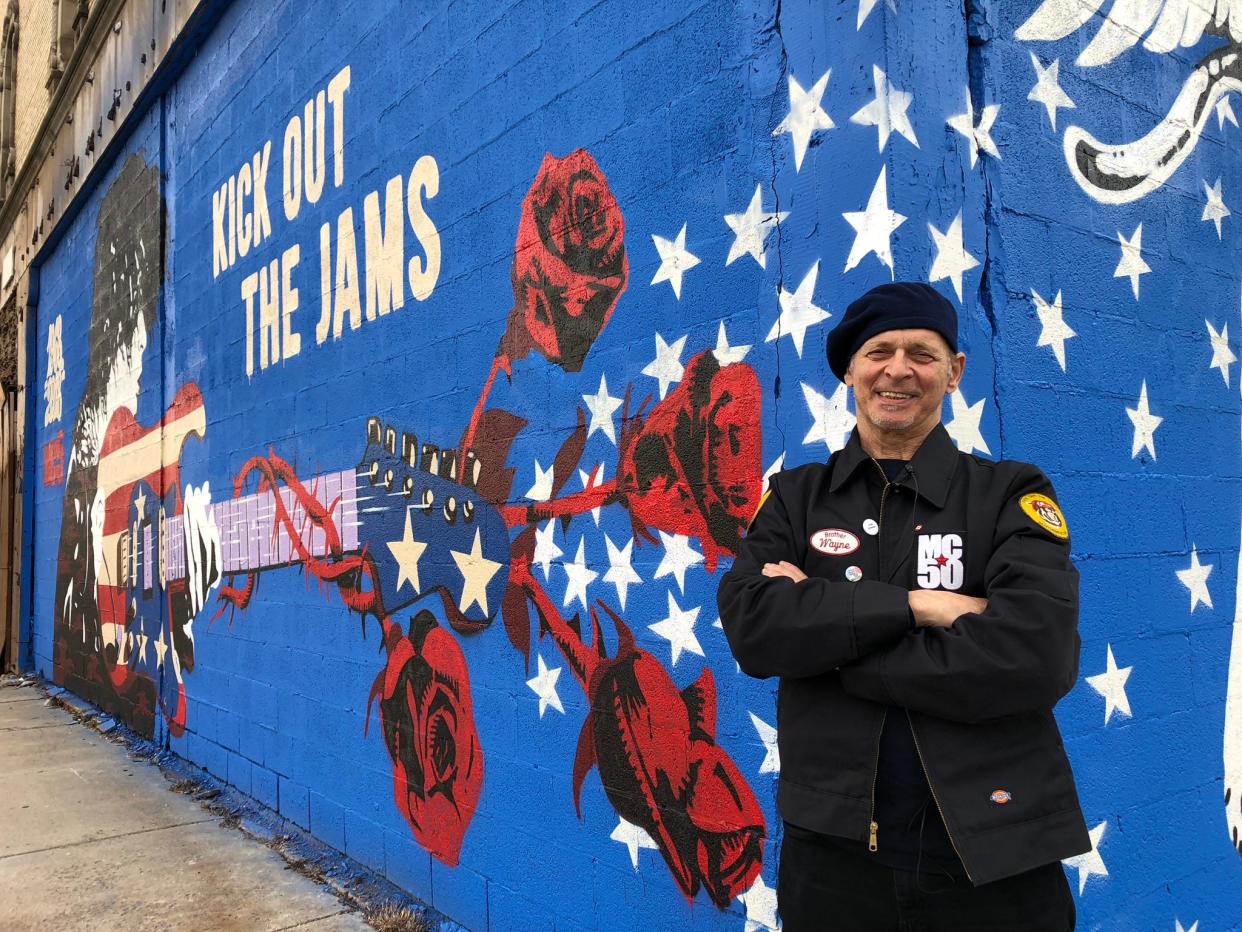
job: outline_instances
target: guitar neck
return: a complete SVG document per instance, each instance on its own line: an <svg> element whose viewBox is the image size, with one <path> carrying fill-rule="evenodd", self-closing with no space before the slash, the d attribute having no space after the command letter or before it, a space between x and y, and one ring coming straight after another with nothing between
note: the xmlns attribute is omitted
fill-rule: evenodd
<svg viewBox="0 0 1242 932"><path fill-rule="evenodd" d="M304 507L288 488L279 490L280 501L292 524L291 533L277 517L277 495L270 490L214 503L210 509L219 536L221 572L227 574L255 571L299 562L301 557L289 534L295 533L304 548L315 557L327 556L328 544L326 533L311 521ZM343 553L359 550L356 471L352 468L319 476L304 484L314 498L330 515ZM187 574L183 515L167 518L165 532L160 535L163 545L162 555L166 580L183 579ZM149 525L147 547L152 544Z"/></svg>

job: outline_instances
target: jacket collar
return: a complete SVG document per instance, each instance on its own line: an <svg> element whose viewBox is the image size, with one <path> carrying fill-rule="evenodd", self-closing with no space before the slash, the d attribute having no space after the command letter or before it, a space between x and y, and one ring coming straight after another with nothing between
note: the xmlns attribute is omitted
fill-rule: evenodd
<svg viewBox="0 0 1242 932"><path fill-rule="evenodd" d="M895 484L916 489L919 495L938 508L943 508L959 459L961 455L942 424L937 424L921 445L911 461L912 473L902 477ZM830 491L835 492L850 479L862 464L869 463L873 459L863 450L856 427L849 440L837 458L830 485Z"/></svg>

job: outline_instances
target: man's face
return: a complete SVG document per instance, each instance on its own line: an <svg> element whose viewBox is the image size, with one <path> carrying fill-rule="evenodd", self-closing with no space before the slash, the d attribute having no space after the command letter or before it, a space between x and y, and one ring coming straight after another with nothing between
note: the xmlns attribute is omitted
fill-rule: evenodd
<svg viewBox="0 0 1242 932"><path fill-rule="evenodd" d="M962 353L953 353L941 335L929 329L907 329L882 332L865 342L852 357L844 382L854 390L857 417L864 431L869 429L892 435L925 435L940 421L944 397L957 389L966 360Z"/></svg>

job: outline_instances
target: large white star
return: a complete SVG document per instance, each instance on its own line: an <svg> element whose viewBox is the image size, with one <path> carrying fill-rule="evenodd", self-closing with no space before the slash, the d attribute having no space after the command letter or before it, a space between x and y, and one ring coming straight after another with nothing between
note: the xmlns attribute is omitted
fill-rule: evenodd
<svg viewBox="0 0 1242 932"><path fill-rule="evenodd" d="M642 374L655 378L659 385L659 396L661 400L665 397L670 384L679 382L684 374L684 367L679 361L688 336L684 335L670 344L666 343L661 334L655 333L656 357L642 370Z"/></svg>
<svg viewBox="0 0 1242 932"><path fill-rule="evenodd" d="M1108 822L1101 822L1089 832L1092 847L1090 852L1064 859L1062 863L1067 867L1079 870L1079 892L1081 896L1085 890L1087 879L1093 874L1108 876L1108 871L1099 852L1099 847Z"/></svg>
<svg viewBox="0 0 1242 932"><path fill-rule="evenodd" d="M472 548L469 553L449 551L463 578L463 590L459 603L460 611L464 612L477 603L485 614L490 614L487 596L487 586L503 564L483 558L481 543L481 531L477 526Z"/></svg>
<svg viewBox="0 0 1242 932"><path fill-rule="evenodd" d="M1027 99L1041 104L1045 107L1052 129L1056 129L1056 112L1058 108L1074 109L1077 105L1059 85L1059 60L1055 58L1050 66L1044 67L1034 53L1030 52L1030 58L1038 80L1029 93Z"/></svg>
<svg viewBox="0 0 1242 932"><path fill-rule="evenodd" d="M568 584L562 605L568 608L575 599L580 601L584 610L589 609L589 602L587 596L587 586L599 576L598 572L587 566L584 557L585 537L580 540L574 562L562 563L568 577Z"/></svg>
<svg viewBox="0 0 1242 932"><path fill-rule="evenodd" d="M712 352L718 363L722 368L730 364L743 361L752 347L748 345L731 346L728 341L724 320L720 320L716 345Z"/></svg>
<svg viewBox="0 0 1242 932"><path fill-rule="evenodd" d="M798 355L801 359L806 330L829 318L831 314L812 303L820 264L817 260L794 292L789 292L781 285L778 290L778 300L781 310L778 320L773 324L764 341L773 342L783 335L791 336Z"/></svg>
<svg viewBox="0 0 1242 932"><path fill-rule="evenodd" d="M749 889L737 898L746 908L746 920L744 932L778 932L782 927L777 918L777 902L776 889L767 886L760 874Z"/></svg>
<svg viewBox="0 0 1242 932"><path fill-rule="evenodd" d="M799 171L812 136L816 131L834 128L835 124L823 109L821 103L831 72L830 68L812 87L809 92L804 90L792 74L788 75L788 87L791 110L773 132L774 137L783 133L790 133L794 150L795 170Z"/></svg>
<svg viewBox="0 0 1242 932"><path fill-rule="evenodd" d="M840 384L830 400L805 383L801 383L804 399L814 421L804 438L803 444L824 443L830 452L835 452L844 447L849 434L853 429L856 423L855 415L849 411L847 406L848 390L844 383Z"/></svg>
<svg viewBox="0 0 1242 932"><path fill-rule="evenodd" d="M1127 717L1132 715L1126 691L1126 684L1133 667L1118 668L1110 644L1107 645L1106 672L1085 678L1091 687L1106 700L1105 717L1105 725L1109 722L1115 710Z"/></svg>
<svg viewBox="0 0 1242 932"><path fill-rule="evenodd" d="M856 31L861 30L861 27L877 4L879 0L859 0L859 5L856 23ZM896 6L894 0L887 0L887 6L896 13ZM746 932L750 932L749 928Z"/></svg>
<svg viewBox="0 0 1242 932"><path fill-rule="evenodd" d="M735 238L726 259L726 266L746 254L750 254L761 267L766 267L765 242L768 235L782 222L788 217L788 212L765 212L762 207L761 186L757 183L754 194L745 213L724 215L724 220L734 232Z"/></svg>
<svg viewBox="0 0 1242 932"><path fill-rule="evenodd" d="M1187 569L1175 571L1179 580L1190 592L1190 611L1194 612L1200 602L1204 603L1208 608L1214 608L1211 596L1207 584L1208 577L1214 568L1214 564L1200 564L1197 554L1197 549L1192 545L1191 563Z"/></svg>
<svg viewBox="0 0 1242 932"><path fill-rule="evenodd" d="M651 282L653 285L663 281L668 281L673 289L676 297L679 301L684 272L700 264L700 259L685 248L687 224L685 222L674 241L653 234L652 238L660 257L661 262Z"/></svg>
<svg viewBox="0 0 1242 932"><path fill-rule="evenodd" d="M929 275L929 281L934 282L947 278L951 280L959 302L963 301L962 280L963 273L980 265L979 261L965 250L963 242L962 214L960 210L944 234L929 222L928 227L936 252Z"/></svg>
<svg viewBox="0 0 1242 932"><path fill-rule="evenodd" d="M556 520L550 520L541 528L537 528L535 550L533 560L533 564L541 566L546 581L549 581L550 564L563 556L563 552L555 542Z"/></svg>
<svg viewBox="0 0 1242 932"><path fill-rule="evenodd" d="M1216 368L1221 372L1225 385L1229 386L1229 366L1238 359L1229 346L1228 323L1223 324L1221 329L1218 333L1210 322L1205 319L1212 350L1212 358L1209 364L1209 368Z"/></svg>
<svg viewBox="0 0 1242 932"><path fill-rule="evenodd" d="M950 400L953 419L945 425L948 433L962 453L970 453L977 449L990 456L990 451L981 433L980 423L986 399L982 398L973 405L968 405L960 388L950 396Z"/></svg>
<svg viewBox="0 0 1242 932"><path fill-rule="evenodd" d="M647 626L652 632L669 641L671 649L671 665L675 667L683 651L704 656L703 650L694 632L694 626L701 607L696 607L684 610L678 606L670 590L667 594L668 606L668 615L657 623Z"/></svg>
<svg viewBox="0 0 1242 932"><path fill-rule="evenodd" d="M765 750L765 757L759 768L759 773L780 773L780 761L778 743L778 733L776 728L766 723L752 712L748 712L753 725L756 730Z"/></svg>
<svg viewBox="0 0 1242 932"><path fill-rule="evenodd" d="M619 817L619 823L610 835L610 839L624 844L629 850L630 857L634 870L638 871L638 851L642 848L658 850L658 845L645 830Z"/></svg>
<svg viewBox="0 0 1242 932"><path fill-rule="evenodd" d="M1062 370L1066 372L1065 341L1076 336L1076 332L1067 325L1063 318L1062 293L1059 289L1054 301L1050 304L1032 289L1032 297L1041 326L1041 332L1036 346L1050 346Z"/></svg>
<svg viewBox="0 0 1242 932"><path fill-rule="evenodd" d="M887 193L886 166L883 166L871 193L865 210L860 212L847 212L842 215L855 231L855 237L844 270L848 272L870 253L874 253L880 261L894 272L891 244L891 233L905 221L906 217L889 209Z"/></svg>
<svg viewBox="0 0 1242 932"><path fill-rule="evenodd" d="M546 501L551 498L554 478L554 466L551 466L545 471L537 459L534 462L534 471L535 479L531 487L525 494L526 498L533 501Z"/></svg>
<svg viewBox="0 0 1242 932"><path fill-rule="evenodd" d="M704 556L693 548L687 535L668 534L663 531L658 532L665 551L654 575L656 579L671 575L677 580L680 592L684 595L685 585L685 573L687 569L704 561Z"/></svg>
<svg viewBox="0 0 1242 932"><path fill-rule="evenodd" d="M404 531L402 539L387 544L397 565L398 575L396 589L399 593L402 586L408 582L416 594L421 594L421 586L418 568L419 561L428 544L414 539L410 509L406 508ZM484 610L486 613L486 599L484 594Z"/></svg>
<svg viewBox="0 0 1242 932"><path fill-rule="evenodd" d="M1154 441L1154 433L1164 418L1152 414L1149 407L1146 382L1143 380L1136 409L1127 408L1126 412L1132 422L1134 431L1132 447L1132 458L1136 458L1141 450L1146 448L1154 461L1156 457Z"/></svg>
<svg viewBox="0 0 1242 932"><path fill-rule="evenodd" d="M1197 932L1198 926L1199 924L1197 920L1187 929L1183 926L1179 919L1175 918L1175 932Z"/></svg>
<svg viewBox="0 0 1242 932"><path fill-rule="evenodd" d="M1223 202L1221 178L1217 178L1214 186L1209 186L1204 179L1203 184L1207 200L1201 217L1202 221L1213 221L1219 238L1222 239L1222 220L1231 215L1230 211Z"/></svg>
<svg viewBox="0 0 1242 932"><path fill-rule="evenodd" d="M606 382L606 375L601 375L601 380L597 393L593 395L582 395L583 400L586 404L591 416L588 432L588 438L597 430L603 432L615 445L616 441L615 428L613 418L617 409L621 406L623 399L609 395Z"/></svg>
<svg viewBox="0 0 1242 932"><path fill-rule="evenodd" d="M624 548L617 548L606 533L605 539L610 567L605 573L604 582L613 584L616 588L621 609L625 610L628 586L632 584L642 584L642 579L632 567L633 538L627 542Z"/></svg>
<svg viewBox="0 0 1242 932"><path fill-rule="evenodd" d="M541 654L537 654L538 675L525 683L539 697L539 715L541 719L549 706L564 714L564 710L556 686L561 671L560 667L549 669L542 658Z"/></svg>
<svg viewBox="0 0 1242 932"><path fill-rule="evenodd" d="M964 112L950 117L946 121L948 125L966 138L970 143L970 164L973 169L977 162L979 152L981 151L999 160L1001 156L990 134L1000 108L1000 104L990 104L983 107L978 124L974 123L974 112L970 89L966 88L966 108Z"/></svg>
<svg viewBox="0 0 1242 932"><path fill-rule="evenodd" d="M875 97L851 116L850 120L853 124L876 127L878 136L878 150L882 152L892 132L897 132L918 148L919 144L907 111L913 99L913 93L901 91L890 84L884 71L877 65L873 65L873 79L875 86Z"/></svg>
<svg viewBox="0 0 1242 932"><path fill-rule="evenodd" d="M1129 277L1135 299L1139 299L1140 289L1140 276L1148 273L1152 270L1143 259L1141 254L1142 244L1142 231L1143 225L1140 221L1133 235L1128 239L1118 230L1118 237L1121 255L1113 277Z"/></svg>

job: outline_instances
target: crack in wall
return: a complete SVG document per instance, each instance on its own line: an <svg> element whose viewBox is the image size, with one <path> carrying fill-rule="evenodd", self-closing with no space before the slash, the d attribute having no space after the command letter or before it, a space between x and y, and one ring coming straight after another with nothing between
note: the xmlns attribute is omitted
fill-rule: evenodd
<svg viewBox="0 0 1242 932"><path fill-rule="evenodd" d="M775 222L775 250L777 266L777 281L778 295L784 284L783 247L783 233L779 215L781 209L780 192L777 182L778 168L777 146L772 141L769 133L768 147L771 172L769 185L774 199L773 212L779 217ZM776 89L773 95L774 100L778 98L782 81L787 85L788 77L788 52L782 29L782 0L776 0L770 30L779 44L779 65ZM787 440L780 419L781 376L782 368L780 334L775 342L776 363L773 384L773 403L772 424L780 439L781 456L787 454ZM756 339L761 338L762 326L756 333ZM772 115L769 109L769 123Z"/></svg>

